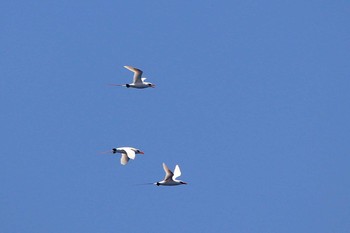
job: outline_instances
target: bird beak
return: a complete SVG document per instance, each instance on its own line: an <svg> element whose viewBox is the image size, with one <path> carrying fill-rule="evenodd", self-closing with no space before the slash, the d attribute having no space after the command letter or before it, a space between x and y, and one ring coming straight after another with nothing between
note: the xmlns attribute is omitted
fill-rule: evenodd
<svg viewBox="0 0 350 233"><path fill-rule="evenodd" d="M181 182L182 184L186 184L187 186L187 183L185 182Z"/></svg>
<svg viewBox="0 0 350 233"><path fill-rule="evenodd" d="M141 154L144 154L144 152L142 151L138 152Z"/></svg>
<svg viewBox="0 0 350 233"><path fill-rule="evenodd" d="M155 88L155 85L153 83L151 87L154 88Z"/></svg>

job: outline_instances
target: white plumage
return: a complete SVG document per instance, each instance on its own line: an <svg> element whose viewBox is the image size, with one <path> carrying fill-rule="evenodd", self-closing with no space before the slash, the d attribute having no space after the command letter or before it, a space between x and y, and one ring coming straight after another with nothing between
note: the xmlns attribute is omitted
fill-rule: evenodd
<svg viewBox="0 0 350 233"><path fill-rule="evenodd" d="M154 88L155 86L154 84L145 81L146 79L145 77L141 77L143 72L143 71L137 68L130 66L125 66L123 67L133 72L134 74L133 78L133 82L129 84L112 84L110 85L119 86L124 86L128 88L133 88L142 89L151 87Z"/></svg>
<svg viewBox="0 0 350 233"><path fill-rule="evenodd" d="M181 174L180 167L177 165L175 166L174 173L169 169L165 163L163 163L163 168L165 172L165 176L164 180L154 183L155 184L158 186L160 185L167 186L173 186L178 185L187 184L187 183L180 180L176 180L177 177L181 176Z"/></svg>

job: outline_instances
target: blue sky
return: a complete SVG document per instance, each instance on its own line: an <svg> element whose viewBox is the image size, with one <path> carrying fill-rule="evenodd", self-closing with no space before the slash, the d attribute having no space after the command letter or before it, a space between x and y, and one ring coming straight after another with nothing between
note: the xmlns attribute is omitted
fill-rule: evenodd
<svg viewBox="0 0 350 233"><path fill-rule="evenodd" d="M0 163L0 233L33 232L37 233L148 232L238 232L243 233L348 232L350 225L349 139L350 97L349 91L350 57L349 35L350 5L348 1L151 1L68 1L50 2L7 1L0 4L1 37L0 76L1 132ZM144 70L144 76L157 85L155 89L137 90L107 86L110 83L128 83L133 75L123 65L131 65ZM188 182L188 186L164 187L138 184L160 181L164 176L162 161L172 169L178 163L182 171L181 179ZM117 146L134 146L146 152L125 166L120 165L120 156L97 154Z"/></svg>

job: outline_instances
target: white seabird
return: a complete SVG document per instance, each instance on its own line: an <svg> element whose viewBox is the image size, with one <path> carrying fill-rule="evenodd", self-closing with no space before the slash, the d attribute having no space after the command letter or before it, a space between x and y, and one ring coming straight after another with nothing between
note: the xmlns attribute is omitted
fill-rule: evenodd
<svg viewBox="0 0 350 233"><path fill-rule="evenodd" d="M155 85L149 82L144 81L147 79L145 77L141 77L143 72L143 71L137 68L130 66L125 66L123 67L133 72L134 74L133 78L133 82L129 84L112 84L110 85L117 86L124 86L128 88L135 88L140 89L152 87L153 89L155 86Z"/></svg>
<svg viewBox="0 0 350 233"><path fill-rule="evenodd" d="M121 154L121 163L122 165L126 165L130 159L134 160L136 156L134 155L139 154L144 154L144 152L136 148L130 147L121 147L117 148L113 148L111 151L103 152L100 153L112 153L114 154L119 153Z"/></svg>
<svg viewBox="0 0 350 233"><path fill-rule="evenodd" d="M163 168L166 174L164 180L154 183L155 185L160 186L158 185L169 186L173 186L178 185L187 184L187 183L180 180L176 180L177 177L181 176L181 172L179 166L177 165L175 166L174 173L167 167L165 163L163 163Z"/></svg>

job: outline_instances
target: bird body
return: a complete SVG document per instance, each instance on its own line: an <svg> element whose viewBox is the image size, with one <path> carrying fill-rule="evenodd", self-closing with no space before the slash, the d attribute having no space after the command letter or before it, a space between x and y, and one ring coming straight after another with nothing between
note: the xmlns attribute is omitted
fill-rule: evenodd
<svg viewBox="0 0 350 233"><path fill-rule="evenodd" d="M122 165L126 165L130 159L134 160L136 154L144 154L144 152L136 148L130 147L121 147L117 148L113 148L112 151L113 154L118 153L120 153L122 155L121 158L121 163Z"/></svg>
<svg viewBox="0 0 350 233"><path fill-rule="evenodd" d="M119 86L123 86L129 88L133 88L142 89L151 87L154 88L155 86L154 84L145 81L146 79L145 77L141 77L143 72L143 71L137 68L135 68L131 66L125 66L123 67L133 72L134 74L133 78L133 82L129 84L112 84L110 85Z"/></svg>
<svg viewBox="0 0 350 233"><path fill-rule="evenodd" d="M177 165L175 166L174 173L169 169L165 163L163 163L163 168L165 172L165 176L164 180L154 183L155 185L160 186L160 185L165 186L173 186L178 185L187 184L187 183L180 180L176 180L177 177L181 176L181 172L179 166Z"/></svg>

